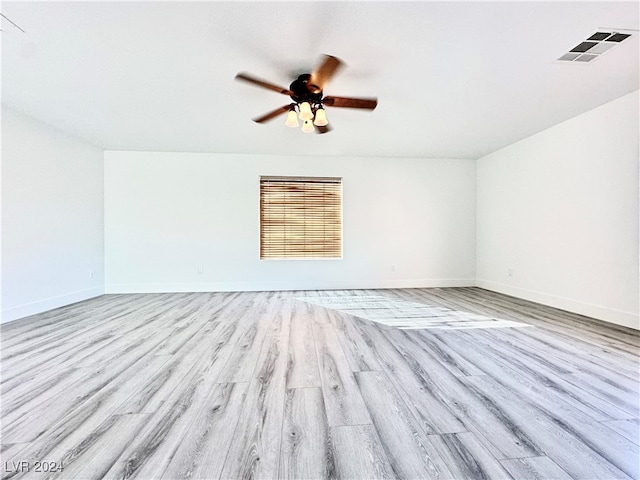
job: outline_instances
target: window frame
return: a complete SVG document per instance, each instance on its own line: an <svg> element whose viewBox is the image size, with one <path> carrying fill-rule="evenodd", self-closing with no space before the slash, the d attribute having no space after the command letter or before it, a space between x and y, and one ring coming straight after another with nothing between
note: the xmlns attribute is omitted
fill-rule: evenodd
<svg viewBox="0 0 640 480"><path fill-rule="evenodd" d="M313 176L279 175L259 175L259 215L259 257L260 261L317 260L329 261L334 260L342 260L344 256L344 181L343 177L337 176ZM264 218L264 209L263 182L270 180L276 182L280 180L284 183L288 182L313 183L333 183L339 185L339 205L337 205L339 216L339 229L333 230L339 234L339 256L317 255L282 254L278 256L264 254L264 232L263 228Z"/></svg>

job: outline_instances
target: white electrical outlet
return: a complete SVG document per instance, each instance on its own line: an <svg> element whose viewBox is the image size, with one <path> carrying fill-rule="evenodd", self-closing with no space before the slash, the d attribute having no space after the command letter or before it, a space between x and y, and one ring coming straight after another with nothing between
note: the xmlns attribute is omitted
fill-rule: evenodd
<svg viewBox="0 0 640 480"><path fill-rule="evenodd" d="M204 268L203 266L199 266L197 270L198 275L199 274L203 274L204 272Z"/></svg>
<svg viewBox="0 0 640 480"><path fill-rule="evenodd" d="M513 269L511 268L509 268L507 272L509 277L512 277L513 275Z"/></svg>

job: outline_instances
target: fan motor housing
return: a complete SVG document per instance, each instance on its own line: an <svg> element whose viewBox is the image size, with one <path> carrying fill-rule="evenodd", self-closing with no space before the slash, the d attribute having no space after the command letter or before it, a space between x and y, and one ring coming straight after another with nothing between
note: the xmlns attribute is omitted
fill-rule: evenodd
<svg viewBox="0 0 640 480"><path fill-rule="evenodd" d="M297 103L308 102L311 104L319 103L322 99L323 93L319 87L310 83L311 74L302 74L290 84L290 90L294 93L290 97Z"/></svg>

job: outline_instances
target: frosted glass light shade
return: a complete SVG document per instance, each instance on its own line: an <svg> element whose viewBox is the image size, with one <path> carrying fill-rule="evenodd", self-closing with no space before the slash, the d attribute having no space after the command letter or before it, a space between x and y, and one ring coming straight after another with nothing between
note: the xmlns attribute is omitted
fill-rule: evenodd
<svg viewBox="0 0 640 480"><path fill-rule="evenodd" d="M296 110L290 110L287 115L287 119L286 120L285 125L292 128L297 128L299 125L297 115L295 111Z"/></svg>
<svg viewBox="0 0 640 480"><path fill-rule="evenodd" d="M305 120L302 127L302 132L306 133L310 133L314 131L314 127L312 122L309 118L308 120Z"/></svg>
<svg viewBox="0 0 640 480"><path fill-rule="evenodd" d="M325 110L322 108L318 108L316 112L315 118L313 123L317 126L326 126L328 123Z"/></svg>
<svg viewBox="0 0 640 480"><path fill-rule="evenodd" d="M299 118L304 121L313 119L313 113L312 113L310 104L308 102L304 102L300 104L300 111Z"/></svg>

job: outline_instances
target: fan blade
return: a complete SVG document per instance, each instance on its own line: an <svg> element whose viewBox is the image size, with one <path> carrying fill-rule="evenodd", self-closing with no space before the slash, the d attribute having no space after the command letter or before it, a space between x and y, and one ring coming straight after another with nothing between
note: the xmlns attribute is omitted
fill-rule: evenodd
<svg viewBox="0 0 640 480"><path fill-rule="evenodd" d="M290 90L273 84L260 79L256 78L244 73L238 73L234 79L242 80L267 89L275 91L282 94L289 95L289 96L293 94Z"/></svg>
<svg viewBox="0 0 640 480"><path fill-rule="evenodd" d="M315 125L314 124L316 133L321 134L327 133L331 131L332 129L328 123L326 126L319 126Z"/></svg>
<svg viewBox="0 0 640 480"><path fill-rule="evenodd" d="M256 118L253 119L254 122L259 123L263 123L275 117L284 113L288 112L290 108L290 105L285 105L281 107L263 115L263 116Z"/></svg>
<svg viewBox="0 0 640 480"><path fill-rule="evenodd" d="M339 59L329 55L324 55L324 60L312 74L309 83L313 89L312 93L318 93L323 90L328 82L338 69L345 64Z"/></svg>
<svg viewBox="0 0 640 480"><path fill-rule="evenodd" d="M377 104L377 98L353 98L341 97L329 96L323 98L322 103L326 106L348 108L359 108L372 110L376 108Z"/></svg>

